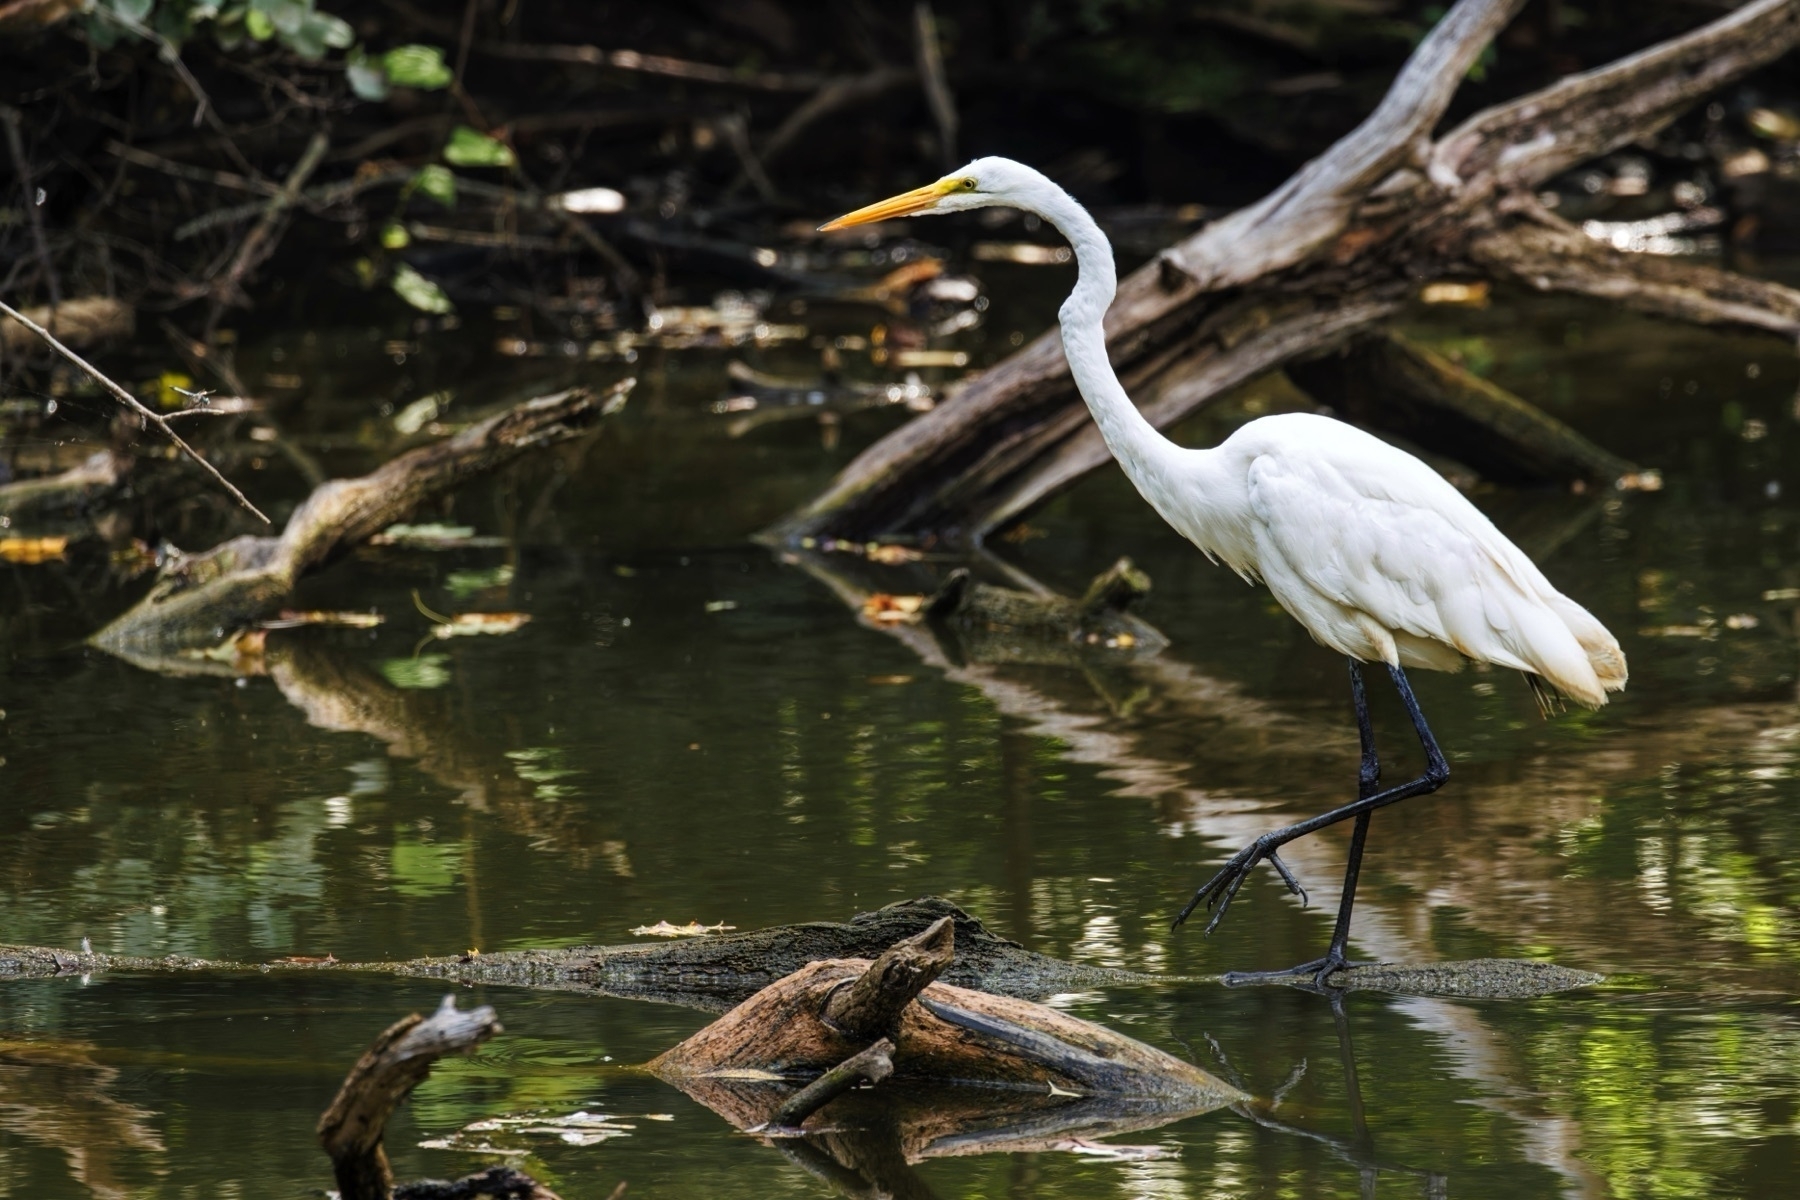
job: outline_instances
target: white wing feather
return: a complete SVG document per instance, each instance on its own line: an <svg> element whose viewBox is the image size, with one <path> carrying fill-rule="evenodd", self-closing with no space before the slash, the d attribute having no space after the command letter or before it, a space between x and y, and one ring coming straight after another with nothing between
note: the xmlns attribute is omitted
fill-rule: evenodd
<svg viewBox="0 0 1800 1200"><path fill-rule="evenodd" d="M1457 490L1420 460L1348 425L1325 418L1296 414L1253 421L1220 447L1243 465L1253 523L1257 570L1280 602L1323 644L1355 657L1443 669L1461 665L1457 655L1538 674L1579 703L1597 707L1625 682L1625 662L1616 642L1597 620L1554 588L1533 563Z"/></svg>

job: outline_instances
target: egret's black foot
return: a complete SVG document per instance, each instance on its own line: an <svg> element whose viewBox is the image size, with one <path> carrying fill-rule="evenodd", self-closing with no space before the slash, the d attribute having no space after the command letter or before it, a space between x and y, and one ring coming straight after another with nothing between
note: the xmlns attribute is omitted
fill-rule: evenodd
<svg viewBox="0 0 1800 1200"><path fill-rule="evenodd" d="M1315 987L1323 989L1331 975L1340 970L1355 966L1375 965L1371 963L1353 962L1341 953L1331 953L1326 956L1282 970L1247 972L1227 972L1220 979L1225 986L1238 986L1287 981L1293 979L1306 978Z"/></svg>
<svg viewBox="0 0 1800 1200"><path fill-rule="evenodd" d="M1173 921L1172 928L1181 926L1203 901L1212 914L1204 932L1209 935L1222 919L1236 895L1256 865L1265 859L1275 869L1291 892L1300 897L1303 907L1307 902L1307 894L1286 864L1280 860L1276 850L1288 840L1285 830L1265 835L1238 852L1205 884L1201 887Z"/></svg>

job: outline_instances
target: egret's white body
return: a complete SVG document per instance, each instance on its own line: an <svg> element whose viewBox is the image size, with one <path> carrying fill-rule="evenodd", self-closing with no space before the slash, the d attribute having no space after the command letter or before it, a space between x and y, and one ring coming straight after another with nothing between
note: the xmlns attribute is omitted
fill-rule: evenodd
<svg viewBox="0 0 1800 1200"><path fill-rule="evenodd" d="M1183 448L1158 433L1126 395L1108 361L1103 321L1117 286L1111 246L1091 216L1061 188L1030 167L1002 158L982 158L933 185L840 219L845 225L907 213L938 213L999 204L1025 209L1048 219L1072 244L1079 267L1078 282L1058 314L1065 350L1073 376L1111 452L1141 494L1174 529L1248 580L1261 582L1319 643L1359 661L1456 671L1469 659L1535 674L1578 703L1597 708L1626 683L1626 661L1615 639L1589 612L1554 588L1537 567L1452 485L1418 458L1344 422L1309 414L1274 415L1251 421L1213 449Z"/></svg>
<svg viewBox="0 0 1800 1200"><path fill-rule="evenodd" d="M1356 819L1337 922L1326 956L1273 976L1311 975L1319 983L1344 965L1356 883L1371 815L1378 808L1437 791L1450 771L1404 674L1406 666L1456 671L1468 660L1517 669L1581 704L1598 708L1627 682L1626 660L1615 639L1589 612L1554 588L1536 566L1451 484L1419 459L1341 421L1305 413L1254 419L1213 449L1182 448L1158 433L1126 395L1108 360L1103 320L1117 288L1111 247L1092 217L1060 187L1029 167L1001 158L982 158L935 183L840 217L828 229L902 216L1005 205L1038 213L1071 242L1079 267L1078 282L1058 314L1067 362L1106 444L1137 489L1172 527L1248 581L1260 581L1317 641L1351 659L1352 693L1363 751L1357 800L1264 835L1231 857L1175 918L1179 926L1203 900L1214 911L1207 930L1217 925L1256 863L1267 860L1296 895L1305 893L1277 853L1286 843L1341 821ZM1425 772L1416 779L1383 789L1360 665L1366 661L1386 664L1426 754Z"/></svg>

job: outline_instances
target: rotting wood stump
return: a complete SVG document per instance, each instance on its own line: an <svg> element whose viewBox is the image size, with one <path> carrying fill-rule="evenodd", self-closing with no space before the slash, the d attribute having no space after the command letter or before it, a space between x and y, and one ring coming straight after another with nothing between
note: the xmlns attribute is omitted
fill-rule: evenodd
<svg viewBox="0 0 1800 1200"><path fill-rule="evenodd" d="M1131 1038L1032 1002L934 982L954 958L954 923L947 917L891 947L876 959L832 959L811 963L763 989L648 1065L650 1070L745 1130L792 1125L808 1131L828 1126L855 1077L881 1078L881 1108L908 1161L934 1153L987 1151L999 1144L1138 1128L1245 1101L1246 1095L1202 1070ZM817 1077L828 1082L793 1092L794 1083Z"/></svg>
<svg viewBox="0 0 1800 1200"><path fill-rule="evenodd" d="M601 393L579 388L525 401L443 440L406 452L363 477L323 483L294 511L280 537L240 536L201 554L171 560L146 596L90 639L99 648L151 667L184 651L213 646L283 601L302 574L409 515L420 504L534 450L579 437L623 405L636 380L627 378Z"/></svg>

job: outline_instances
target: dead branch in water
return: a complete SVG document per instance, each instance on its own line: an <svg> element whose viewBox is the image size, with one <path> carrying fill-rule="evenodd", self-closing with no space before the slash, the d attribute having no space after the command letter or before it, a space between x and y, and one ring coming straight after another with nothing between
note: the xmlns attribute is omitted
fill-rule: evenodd
<svg viewBox="0 0 1800 1200"><path fill-rule="evenodd" d="M383 1143L386 1125L397 1106L427 1077L436 1060L447 1055L466 1053L503 1031L493 1008L485 1006L466 1011L457 1010L454 996L446 995L437 1011L428 1019L412 1013L384 1031L352 1068L317 1126L321 1146L332 1160L340 1200L430 1200L434 1197L503 1197L512 1200L558 1200L554 1194L530 1178L505 1166L449 1183L422 1181L396 1188Z"/></svg>
<svg viewBox="0 0 1800 1200"><path fill-rule="evenodd" d="M1328 351L1401 310L1421 282L1473 272L1522 279L1541 289L1603 295L1637 312L1787 333L1800 309L1800 292L1713 269L1632 259L1531 211L1530 195L1563 170L1659 131L1690 105L1800 44L1800 6L1789 0L1757 0L1692 33L1478 114L1435 142L1428 140L1470 64L1523 0L1461 0L1413 53L1374 115L1264 200L1200 230L1124 280L1106 321L1111 354L1122 380L1153 424L1165 428L1261 372ZM809 537L937 536L977 541L1111 458L1075 392L1053 329L943 403L864 450L816 499L763 533L768 541L790 543Z"/></svg>
<svg viewBox="0 0 1800 1200"><path fill-rule="evenodd" d="M125 657L162 655L214 644L286 596L302 573L403 518L424 501L515 459L522 453L576 438L622 405L636 381L628 378L599 395L581 388L526 401L438 443L411 450L364 477L323 483L300 505L279 537L238 537L202 554L170 563L146 597L94 636L94 644Z"/></svg>

